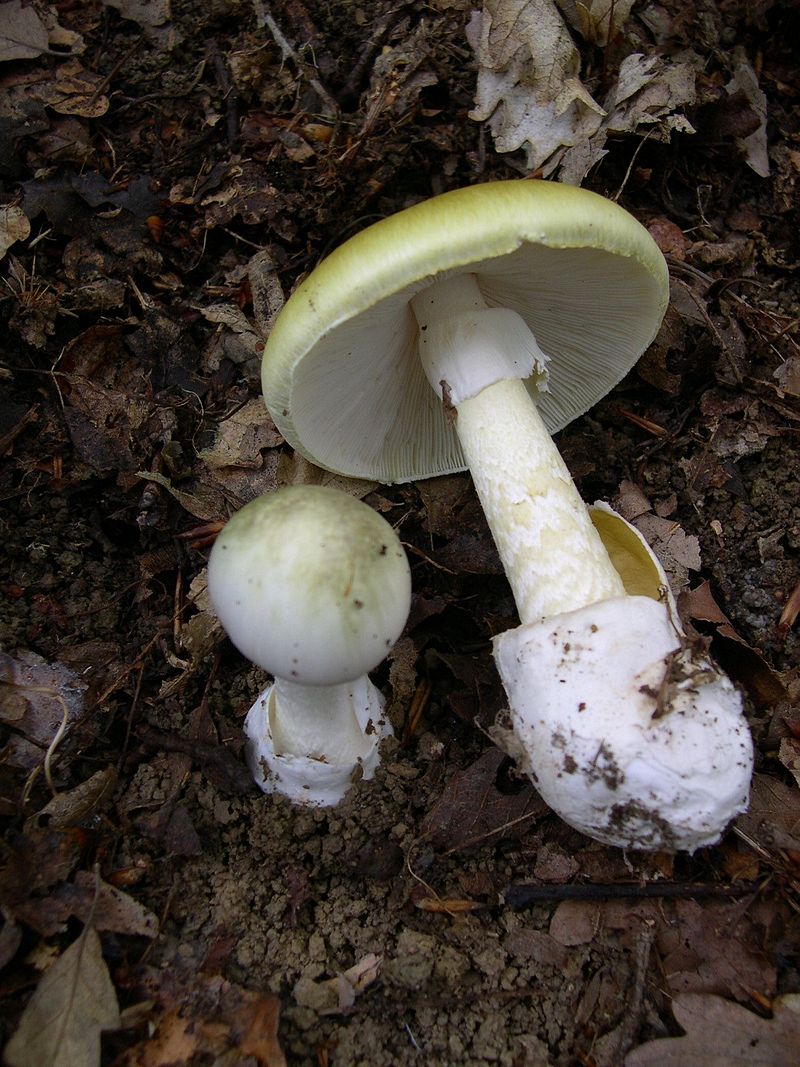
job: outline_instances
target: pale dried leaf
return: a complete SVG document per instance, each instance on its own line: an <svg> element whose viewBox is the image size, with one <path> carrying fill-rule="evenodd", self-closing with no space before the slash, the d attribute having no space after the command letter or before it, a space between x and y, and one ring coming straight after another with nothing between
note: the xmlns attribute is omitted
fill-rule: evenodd
<svg viewBox="0 0 800 1067"><path fill-rule="evenodd" d="M745 62L737 65L732 79L726 86L726 91L730 94L742 92L760 121L759 127L747 137L736 139L744 154L746 163L759 177L768 177L770 173L767 139L767 98L758 83L758 77L750 64Z"/></svg>
<svg viewBox="0 0 800 1067"><path fill-rule="evenodd" d="M569 184L580 184L592 166L606 154L605 144L609 134L631 133L645 129L647 135L654 135L660 140L666 139L673 130L692 133L693 129L681 109L694 103L696 73L693 56L689 54L667 58L636 53L626 57L621 64L617 79L603 103L604 118L589 139L568 149L560 159L559 180Z"/></svg>
<svg viewBox="0 0 800 1067"><path fill-rule="evenodd" d="M467 34L477 55L479 68L475 105L470 117L478 121L488 120L498 152L509 152L524 147L529 169L544 166L561 148L586 142L599 128L604 112L579 80L580 55L564 22L551 0L485 0L483 11L473 19Z"/></svg>
<svg viewBox="0 0 800 1067"><path fill-rule="evenodd" d="M49 44L47 29L33 6L22 6L21 0L11 0L0 5L0 62L34 58L48 51Z"/></svg>
<svg viewBox="0 0 800 1067"><path fill-rule="evenodd" d="M12 204L0 205L0 260L15 242L25 240L30 234L30 222L20 206ZM0 49L3 44L0 40Z"/></svg>
<svg viewBox="0 0 800 1067"><path fill-rule="evenodd" d="M234 467L256 470L264 467L261 450L276 447L283 439L276 429L261 400L255 397L218 424L216 438L211 446L198 454L208 467L215 469Z"/></svg>
<svg viewBox="0 0 800 1067"><path fill-rule="evenodd" d="M252 295L253 312L257 331L262 341L267 338L277 317L285 302L284 295L275 263L268 251L260 251L248 263L248 278Z"/></svg>
<svg viewBox="0 0 800 1067"><path fill-rule="evenodd" d="M5 1059L9 1067L95 1067L100 1064L100 1033L121 1026L117 998L102 952L99 937L93 929L88 928L46 971L27 1005L14 1034L5 1049Z"/></svg>
<svg viewBox="0 0 800 1067"><path fill-rule="evenodd" d="M557 0L558 6L571 26L590 43L602 47L617 35L629 16L635 0Z"/></svg>
<svg viewBox="0 0 800 1067"><path fill-rule="evenodd" d="M351 1008L357 996L377 979L380 972L383 957L370 953L346 971L338 974L334 978L318 981L307 978L301 978L294 987L293 994L298 1005L311 1008L321 1014L331 1014L345 1012Z"/></svg>
<svg viewBox="0 0 800 1067"><path fill-rule="evenodd" d="M716 996L685 994L674 998L672 1006L675 1019L686 1032L682 1037L661 1039L644 1044L626 1056L625 1067L775 1067L796 1067L800 1047L800 999L797 995L778 998L773 1005L773 1019L766 1019L735 1003Z"/></svg>
<svg viewBox="0 0 800 1067"><path fill-rule="evenodd" d="M142 26L151 27L161 26L171 17L170 0L102 0L105 5L117 9L122 17L134 21Z"/></svg>

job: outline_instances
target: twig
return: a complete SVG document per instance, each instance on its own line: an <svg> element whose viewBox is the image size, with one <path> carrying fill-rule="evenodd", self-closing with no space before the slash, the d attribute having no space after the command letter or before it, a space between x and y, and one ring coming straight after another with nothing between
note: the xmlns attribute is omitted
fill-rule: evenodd
<svg viewBox="0 0 800 1067"><path fill-rule="evenodd" d="M230 77L228 67L215 38L211 38L207 43L207 51L212 61L216 78L223 95L226 112L226 137L229 145L235 144L238 134L238 93Z"/></svg>
<svg viewBox="0 0 800 1067"><path fill-rule="evenodd" d="M618 1032L615 1062L622 1063L627 1053L631 1048L639 1026L646 979L651 950L656 932L655 923L645 923L639 933L636 945L633 988L627 1003L623 1020Z"/></svg>
<svg viewBox="0 0 800 1067"><path fill-rule="evenodd" d="M267 26L281 52L282 62L290 59L300 75L307 78L311 86L329 110L331 116L338 119L340 112L339 105L316 76L310 73L311 69L300 56L288 40L273 17L268 5L260 0L253 0L258 26Z"/></svg>
<svg viewBox="0 0 800 1067"><path fill-rule="evenodd" d="M601 884L594 883L586 884L548 885L519 884L510 886L503 892L503 899L506 904L517 910L538 902L558 902L568 900L597 901L619 899L656 898L729 897L743 896L758 892L762 883L748 882L728 884L653 882L641 884L615 883Z"/></svg>

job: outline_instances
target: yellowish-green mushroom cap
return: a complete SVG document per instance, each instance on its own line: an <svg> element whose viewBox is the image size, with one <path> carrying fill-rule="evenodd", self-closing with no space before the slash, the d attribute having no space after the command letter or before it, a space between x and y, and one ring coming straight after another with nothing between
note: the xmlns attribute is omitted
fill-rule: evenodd
<svg viewBox="0 0 800 1067"><path fill-rule="evenodd" d="M642 225L617 204L584 189L532 180L487 183L445 193L378 222L341 245L302 282L279 315L264 351L262 379L265 402L279 430L296 450L318 465L339 473L397 483L462 470L467 467L450 417L426 378L418 356L419 327L409 301L435 281L458 274L473 274L488 308L509 308L523 317L548 360L546 386L538 374L526 383L551 434L590 408L623 378L655 336L668 302L668 276L662 253Z"/></svg>

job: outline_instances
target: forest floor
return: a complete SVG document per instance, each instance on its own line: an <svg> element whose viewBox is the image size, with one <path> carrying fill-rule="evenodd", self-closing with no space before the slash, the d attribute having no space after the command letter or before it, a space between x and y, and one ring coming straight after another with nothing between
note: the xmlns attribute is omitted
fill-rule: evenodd
<svg viewBox="0 0 800 1067"><path fill-rule="evenodd" d="M587 91L605 100L626 55L652 57L651 77L621 127L593 133L588 155L498 150L490 126L472 117L481 62L465 31L477 2L178 0L0 2L0 403L2 558L0 813L6 826L0 878L2 1037L8 1063L84 1065L506 1065L510 1067L797 1063L800 903L800 403L798 193L800 170L800 78L792 48L800 35L798 7L770 0L641 4L608 41L596 27L574 36ZM515 624L514 603L467 474L394 487L334 480L378 509L399 532L412 564L414 600L407 630L374 679L386 694L397 738L386 743L380 770L332 810L303 810L257 791L241 761L243 716L267 680L227 643L204 597L208 542L222 521L253 497L282 485L333 480L292 453L272 425L260 399L259 351L284 295L334 246L371 222L447 189L502 178L570 174L622 204L648 227L669 259L673 299L658 340L615 391L556 438L585 500L608 500L639 525L665 563L687 622L703 635L744 694L757 752L752 805L717 845L690 855L628 853L588 840L556 818L487 738L505 699L491 659L490 637ZM523 17L548 5L496 0L486 10Z"/></svg>

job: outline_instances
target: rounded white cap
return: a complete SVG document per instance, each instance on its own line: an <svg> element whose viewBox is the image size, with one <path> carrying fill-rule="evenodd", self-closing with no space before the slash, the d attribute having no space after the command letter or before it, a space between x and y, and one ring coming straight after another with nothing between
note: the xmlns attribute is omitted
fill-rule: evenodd
<svg viewBox="0 0 800 1067"><path fill-rule="evenodd" d="M209 594L219 619L238 650L273 676L306 685L333 685L353 680L371 670L384 658L403 630L410 605L411 582L408 561L396 533L376 511L357 499L325 486L287 487L250 502L232 517L215 542L208 565Z"/></svg>

